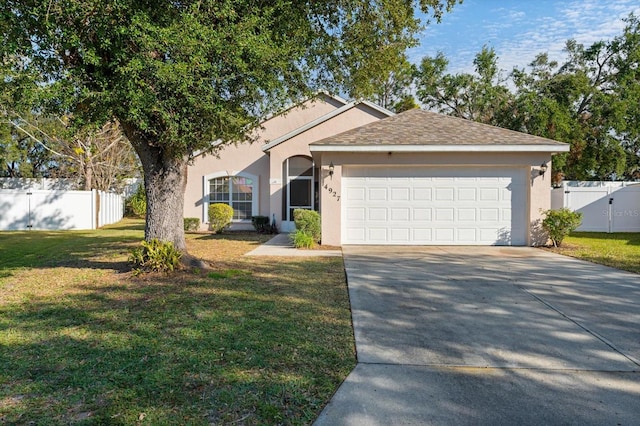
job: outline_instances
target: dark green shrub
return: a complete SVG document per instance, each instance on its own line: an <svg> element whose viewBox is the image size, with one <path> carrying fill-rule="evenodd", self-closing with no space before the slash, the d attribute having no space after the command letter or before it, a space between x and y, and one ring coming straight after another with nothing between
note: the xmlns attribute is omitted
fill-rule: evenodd
<svg viewBox="0 0 640 426"><path fill-rule="evenodd" d="M575 212L567 208L562 208L558 210L548 210L542 213L546 216L543 220L542 225L543 229L548 232L549 236L555 247L559 247L566 236L580 226L583 217L582 213Z"/></svg>
<svg viewBox="0 0 640 426"><path fill-rule="evenodd" d="M142 241L141 246L132 250L129 259L133 265L135 272L170 272L179 268L182 255L181 251L177 250L171 242L162 242L156 239L149 241Z"/></svg>
<svg viewBox="0 0 640 426"><path fill-rule="evenodd" d="M252 224L255 230L260 233L270 233L270 220L268 216L252 216Z"/></svg>
<svg viewBox="0 0 640 426"><path fill-rule="evenodd" d="M220 233L230 226L233 216L233 208L227 204L221 203L215 203L209 205L208 211L209 225L211 230L217 233Z"/></svg>
<svg viewBox="0 0 640 426"><path fill-rule="evenodd" d="M320 216L318 212L310 210L298 209L294 209L294 221L297 230L303 232L312 237L317 244L321 241L321 225Z"/></svg>
<svg viewBox="0 0 640 426"><path fill-rule="evenodd" d="M290 237L293 244L296 248L313 248L316 244L316 242L312 236L305 232L300 230L296 230Z"/></svg>
<svg viewBox="0 0 640 426"><path fill-rule="evenodd" d="M192 218L184 218L184 230L193 232L198 230L200 226L200 219L191 217Z"/></svg>
<svg viewBox="0 0 640 426"><path fill-rule="evenodd" d="M135 193L128 198L125 203L125 215L131 217L144 217L146 213L146 195L144 185L140 184L137 189Z"/></svg>

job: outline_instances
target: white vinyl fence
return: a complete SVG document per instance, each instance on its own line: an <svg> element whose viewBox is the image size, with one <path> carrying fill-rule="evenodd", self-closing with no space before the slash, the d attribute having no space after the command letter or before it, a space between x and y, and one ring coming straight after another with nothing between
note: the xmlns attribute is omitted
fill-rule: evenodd
<svg viewBox="0 0 640 426"><path fill-rule="evenodd" d="M13 190L76 190L80 189L78 181L71 179L43 178L0 178L0 189Z"/></svg>
<svg viewBox="0 0 640 426"><path fill-rule="evenodd" d="M553 189L551 197L551 209L558 209L564 207L583 213L582 225L576 230L588 232L640 232L640 183L634 182L564 182L562 188Z"/></svg>
<svg viewBox="0 0 640 426"><path fill-rule="evenodd" d="M57 190L28 190L0 190L0 230L63 230L74 229L78 230L95 229L121 220L124 212L124 199L122 195L93 190L89 191Z"/></svg>
<svg viewBox="0 0 640 426"><path fill-rule="evenodd" d="M82 189L78 181L71 179L45 178L0 178L0 189L25 190L77 190ZM126 198L135 193L139 185L143 182L143 178L128 178L123 181L122 193ZM114 193L119 191L110 191Z"/></svg>

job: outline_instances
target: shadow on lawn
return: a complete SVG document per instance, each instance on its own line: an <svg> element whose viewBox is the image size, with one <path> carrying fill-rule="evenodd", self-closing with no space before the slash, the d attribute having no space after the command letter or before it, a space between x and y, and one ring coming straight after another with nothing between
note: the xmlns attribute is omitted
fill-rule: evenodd
<svg viewBox="0 0 640 426"><path fill-rule="evenodd" d="M128 260L131 249L135 248L144 237L144 222L126 220L121 223L93 231L29 231L0 233L0 275L10 276L12 268L39 268L62 267L101 269L122 272L131 270ZM242 242L249 246L258 245L268 240L270 236L261 235L254 232L230 232L222 234L187 234L187 239L196 242L219 241Z"/></svg>
<svg viewBox="0 0 640 426"><path fill-rule="evenodd" d="M219 234L215 233L193 233L187 235L194 235L193 240L220 240L243 241L251 241L257 244L261 244L276 236L269 234L259 234L254 231L229 231Z"/></svg>
<svg viewBox="0 0 640 426"><path fill-rule="evenodd" d="M129 218L113 224L105 226L103 229L108 230L137 231L144 231L145 227L145 221L138 219L133 219Z"/></svg>
<svg viewBox="0 0 640 426"><path fill-rule="evenodd" d="M99 269L126 270L126 258L131 248L142 239L139 235L112 235L107 230L103 233L74 231L56 232L40 232L39 231L14 233L7 235L0 234L0 271L14 268L71 267Z"/></svg>
<svg viewBox="0 0 640 426"><path fill-rule="evenodd" d="M0 379L0 423L39 423L45 420L66 423L87 420L112 424L134 424L143 418L148 422L209 424L225 423L243 418L246 424L310 423L354 363L351 342L348 305L344 283L320 283L321 273L302 285L286 277L303 275L305 271L330 271L341 276L341 262L309 261L285 264L284 270L292 273L283 278L271 277L275 273L267 267L225 279L215 279L184 275L178 280L174 277L157 277L151 282L143 280L100 287L81 285L61 297L0 306L0 346Z"/></svg>

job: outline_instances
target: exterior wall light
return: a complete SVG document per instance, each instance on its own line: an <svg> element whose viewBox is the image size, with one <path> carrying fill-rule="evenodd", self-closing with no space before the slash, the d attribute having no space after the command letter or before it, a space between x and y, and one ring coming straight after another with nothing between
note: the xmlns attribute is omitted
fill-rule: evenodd
<svg viewBox="0 0 640 426"><path fill-rule="evenodd" d="M544 176L548 168L547 164L546 163L542 163L539 170L539 175Z"/></svg>
<svg viewBox="0 0 640 426"><path fill-rule="evenodd" d="M334 173L334 164L331 162L328 169L330 171L328 172L330 177L332 177Z"/></svg>

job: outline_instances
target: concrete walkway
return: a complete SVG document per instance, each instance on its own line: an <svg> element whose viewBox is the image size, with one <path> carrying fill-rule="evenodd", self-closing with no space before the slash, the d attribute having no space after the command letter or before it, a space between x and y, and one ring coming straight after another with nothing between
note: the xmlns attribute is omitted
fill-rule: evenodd
<svg viewBox="0 0 640 426"><path fill-rule="evenodd" d="M276 235L271 239L250 252L245 254L245 256L270 256L293 257L337 257L342 256L342 250L306 250L296 249L290 241L289 234L282 233Z"/></svg>
<svg viewBox="0 0 640 426"><path fill-rule="evenodd" d="M640 424L640 276L530 248L466 247L363 247L344 246L343 250L351 300L358 364L316 421L315 425L499 425L503 424L626 425Z"/></svg>

